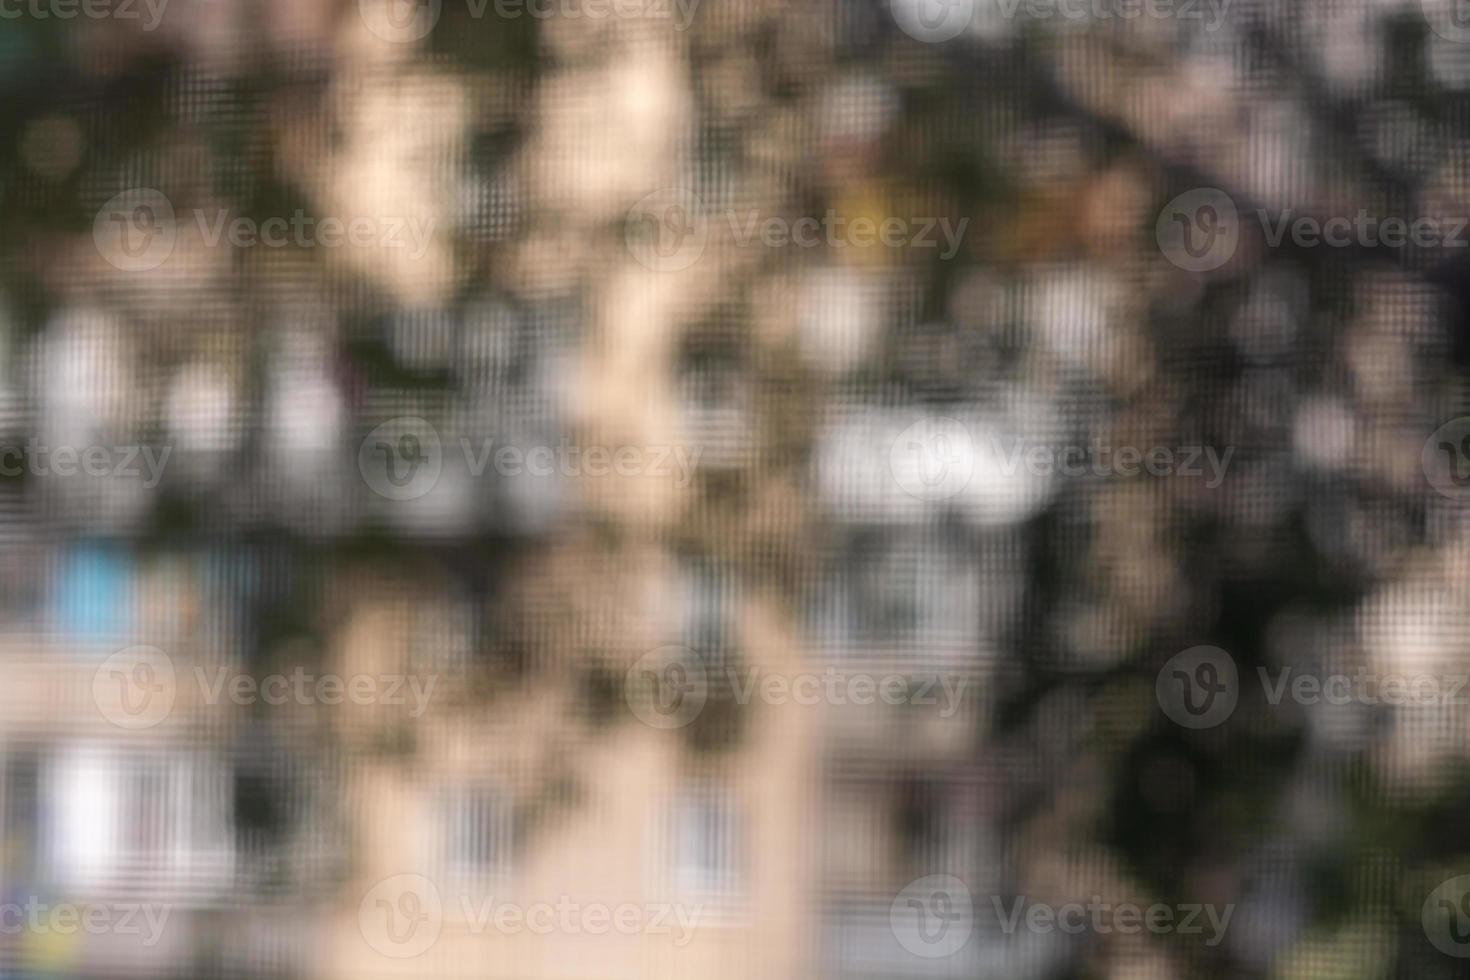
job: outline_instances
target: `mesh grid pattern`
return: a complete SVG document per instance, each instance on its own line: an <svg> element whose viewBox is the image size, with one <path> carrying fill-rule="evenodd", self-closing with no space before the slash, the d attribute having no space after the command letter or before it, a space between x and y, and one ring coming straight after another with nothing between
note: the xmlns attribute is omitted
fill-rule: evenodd
<svg viewBox="0 0 1470 980"><path fill-rule="evenodd" d="M416 978L1460 977L1470 946L1467 762L1470 237L1470 27L1457 0L668 0L141 0L0 2L0 193L9 232L0 248L0 745L0 977Z"/></svg>

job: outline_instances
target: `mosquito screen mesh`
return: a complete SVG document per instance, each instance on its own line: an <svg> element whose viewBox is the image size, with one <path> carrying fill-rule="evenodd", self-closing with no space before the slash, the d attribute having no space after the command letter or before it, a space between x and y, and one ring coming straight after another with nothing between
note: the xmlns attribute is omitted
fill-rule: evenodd
<svg viewBox="0 0 1470 980"><path fill-rule="evenodd" d="M1459 977L1470 954L1470 249L1470 6L1451 0L0 0L0 214L0 977L609 979Z"/></svg>

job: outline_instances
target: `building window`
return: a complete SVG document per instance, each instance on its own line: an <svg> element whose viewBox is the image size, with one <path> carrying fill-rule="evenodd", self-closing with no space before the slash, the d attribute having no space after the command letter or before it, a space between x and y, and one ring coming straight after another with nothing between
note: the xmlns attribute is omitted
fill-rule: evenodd
<svg viewBox="0 0 1470 980"><path fill-rule="evenodd" d="M729 792L707 792L682 796L675 802L671 833L674 885L677 895L682 899L728 899L738 896L743 891L742 858L742 828L737 810Z"/></svg>
<svg viewBox="0 0 1470 980"><path fill-rule="evenodd" d="M8 752L3 761L3 782L0 786L0 853L4 853L13 873L30 874L37 850L36 841L39 824L39 780L40 766L37 752L30 750Z"/></svg>
<svg viewBox="0 0 1470 980"><path fill-rule="evenodd" d="M41 823L50 867L55 868L65 884L81 889L127 888L157 894L181 890L206 891L226 885L233 873L228 770L216 761L186 750L155 748L125 751L88 742L59 748L41 780Z"/></svg>
<svg viewBox="0 0 1470 980"><path fill-rule="evenodd" d="M735 608L735 581L727 571L711 563L700 561L691 561L683 567L682 643L708 660L719 662L726 658L733 639L730 623L731 610Z"/></svg>
<svg viewBox="0 0 1470 980"><path fill-rule="evenodd" d="M460 878L475 879L506 876L509 872L513 840L513 805L509 794L493 786L475 785L447 787L441 791L439 799L439 818L443 859L448 873Z"/></svg>

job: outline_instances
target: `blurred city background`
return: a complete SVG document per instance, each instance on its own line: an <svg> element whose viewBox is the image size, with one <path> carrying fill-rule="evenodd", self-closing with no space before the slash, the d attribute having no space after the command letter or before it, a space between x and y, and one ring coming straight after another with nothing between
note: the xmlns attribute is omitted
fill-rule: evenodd
<svg viewBox="0 0 1470 980"><path fill-rule="evenodd" d="M0 637L0 978L735 980L739 978L1449 978L1470 973L1470 595L1470 8L1443 0L0 0Z"/></svg>

